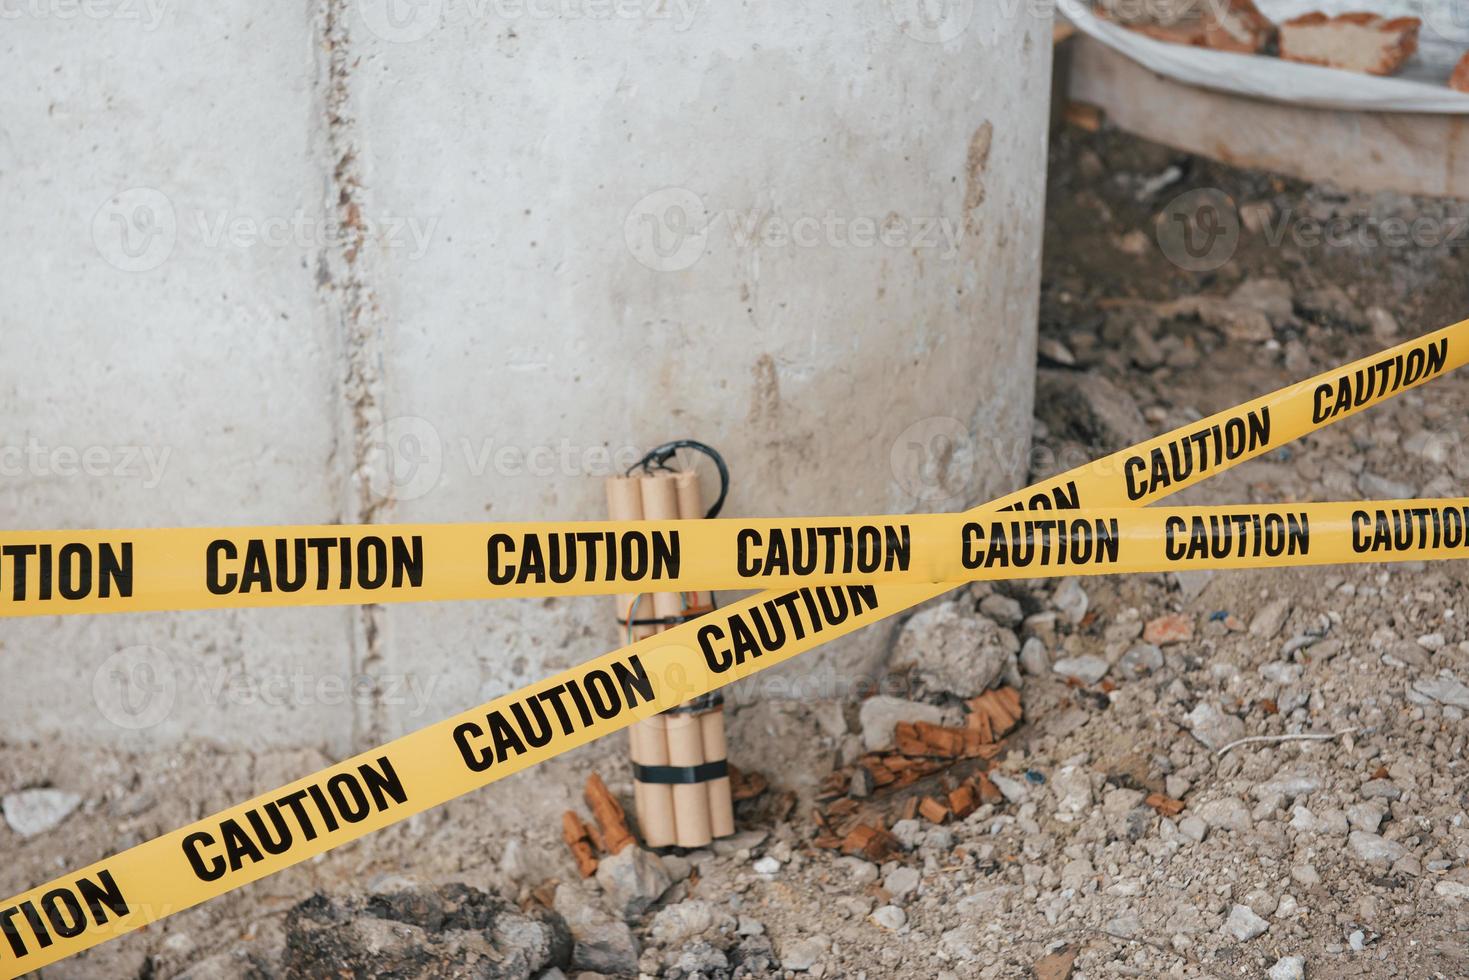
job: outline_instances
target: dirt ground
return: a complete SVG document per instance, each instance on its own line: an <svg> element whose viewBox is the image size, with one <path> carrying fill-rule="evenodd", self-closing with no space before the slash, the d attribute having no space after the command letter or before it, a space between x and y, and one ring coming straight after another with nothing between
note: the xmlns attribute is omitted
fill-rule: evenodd
<svg viewBox="0 0 1469 980"><path fill-rule="evenodd" d="M740 808L741 834L705 852L663 857L647 901L630 901L615 882L581 882L558 833L561 810L582 808L580 784L594 770L631 800L623 744L597 744L43 971L46 977L545 976L562 975L916 977L1459 977L1469 975L1469 842L1465 821L1469 643L1464 565L1440 563L1017 582L959 590L911 618L898 648L923 656L977 625L1021 652L1004 670L1021 691L1027 718L993 766L1005 799L941 826L919 819L892 826L903 848L881 865L816 847L812 809L822 780L862 752L860 707L819 701L742 703L730 713L731 760L774 784ZM1114 132L1060 131L1051 160L1033 475L1038 478L1469 315L1469 204L1359 194L1220 165ZM0 891L9 894L326 765L312 752L243 755L205 746L165 757L80 755L0 742L0 794L53 785L81 796L76 813L28 839L0 823ZM1469 374L1410 392L1173 498L1179 504L1457 495L1469 469L1464 446ZM1168 225L1222 194L1226 260L1179 250ZM1218 756L1216 747L1243 735L1332 735L1326 738L1245 745ZM1206 315L1161 302L1200 295L1229 300ZM1419 240L1394 246L1377 233L1400 220ZM1171 818L1143 803L1150 792L1183 801ZM913 676L896 654L889 666L900 688ZM945 693L902 687L940 705ZM1173 613L1170 636L1148 626Z"/></svg>

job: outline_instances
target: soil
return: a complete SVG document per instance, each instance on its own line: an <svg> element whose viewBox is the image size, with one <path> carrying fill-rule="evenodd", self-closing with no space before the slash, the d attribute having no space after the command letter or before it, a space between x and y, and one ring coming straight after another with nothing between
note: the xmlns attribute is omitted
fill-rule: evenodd
<svg viewBox="0 0 1469 980"><path fill-rule="evenodd" d="M45 970L45 977L544 976L575 975L594 959L604 971L664 976L993 977L1453 977L1469 975L1469 834L1464 754L1469 671L1465 566L1421 563L981 584L943 598L968 618L1018 602L1023 622L995 623L1023 645L1025 721L993 764L1007 798L942 826L919 819L892 826L903 847L880 865L812 846L820 832L811 815L824 778L860 753L859 706L827 701L755 701L730 710L731 760L770 779L766 793L740 805L741 835L708 851L664 858L673 886L625 923L593 882L582 884L559 834L561 810L582 807L580 785L595 770L630 805L631 787L622 740L608 739ZM1362 195L1211 162L1115 132L1067 128L1055 135L1050 172L1033 476L1038 478L1460 318L1469 310L1469 204L1385 194ZM0 793L54 785L81 796L80 808L56 827L26 839L0 823L0 892L10 894L326 765L314 751L245 754L206 744L164 755L77 752L0 742ZM1190 489L1172 502L1213 503L1455 495L1469 468L1463 445L1469 374L1442 379ZM1233 255L1213 269L1181 268L1161 247L1181 194L1218 193L1244 219ZM1204 321L1158 303L1198 295L1270 300L1268 321ZM1440 230L1395 248L1371 232L1394 219ZM1055 671L1053 661L1100 658L1107 674L1090 685ZM1321 738L1248 744L1217 754L1224 737L1295 734ZM1171 642L1145 643L1146 625L1173 614ZM1144 802L1154 793L1182 802L1171 816ZM1334 244L1311 244L1312 221L1335 230Z"/></svg>

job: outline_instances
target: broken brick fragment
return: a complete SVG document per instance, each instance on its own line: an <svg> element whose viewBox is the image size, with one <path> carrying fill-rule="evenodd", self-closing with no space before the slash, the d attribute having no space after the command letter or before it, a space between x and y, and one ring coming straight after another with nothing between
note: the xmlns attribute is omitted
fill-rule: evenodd
<svg viewBox="0 0 1469 980"><path fill-rule="evenodd" d="M628 828L625 813L621 805L607 788L598 774L593 773L587 777L584 789L584 797L600 831L603 851L616 854L635 841Z"/></svg>
<svg viewBox="0 0 1469 980"><path fill-rule="evenodd" d="M563 838L570 850L577 865L578 873L584 878L591 876L597 870L598 862L585 825L574 811L567 810L563 813L562 822Z"/></svg>

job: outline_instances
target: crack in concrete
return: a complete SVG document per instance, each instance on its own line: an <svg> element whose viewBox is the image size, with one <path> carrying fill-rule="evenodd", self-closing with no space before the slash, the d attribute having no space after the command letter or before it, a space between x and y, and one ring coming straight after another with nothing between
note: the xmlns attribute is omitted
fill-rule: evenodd
<svg viewBox="0 0 1469 980"><path fill-rule="evenodd" d="M339 325L345 369L341 379L340 396L348 411L349 479L346 521L373 524L389 516L394 502L389 483L387 492L379 493L373 483L374 466L382 465L380 440L385 418L382 402L381 310L367 270L366 254L371 243L363 217L365 192L358 162L356 121L352 111L351 76L359 58L353 51L348 23L353 0L322 0L320 49L324 54L325 147L331 167L326 189L326 211L332 215L342 232L322 249L318 262L318 289ZM382 689L375 676L384 661L385 613L381 606L367 604L352 612L354 625L360 630L360 644L354 635L352 674L373 678L369 697L354 701L353 745L360 750L383 740L385 723Z"/></svg>

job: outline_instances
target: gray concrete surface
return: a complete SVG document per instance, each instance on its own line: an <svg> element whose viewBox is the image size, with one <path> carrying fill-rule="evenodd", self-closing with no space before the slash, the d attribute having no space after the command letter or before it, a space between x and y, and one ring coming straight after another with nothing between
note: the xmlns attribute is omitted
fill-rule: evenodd
<svg viewBox="0 0 1469 980"><path fill-rule="evenodd" d="M0 95L0 170L6 182L7 302L0 306L0 508L14 528L205 523L591 518L603 515L601 478L668 437L697 436L726 452L736 476L728 514L803 514L959 508L1017 485L1028 449L1051 27L1021 5L790 2L763 9L681 0L331 0L268 11L246 2L37 0L9 8L1 45L15 74ZM605 650L616 642L606 599L7 620L0 648L10 666L0 704L10 738L108 739L153 747L197 737L258 746L318 745L335 754L411 729ZM789 668L830 690L879 657L887 638L871 630Z"/></svg>

